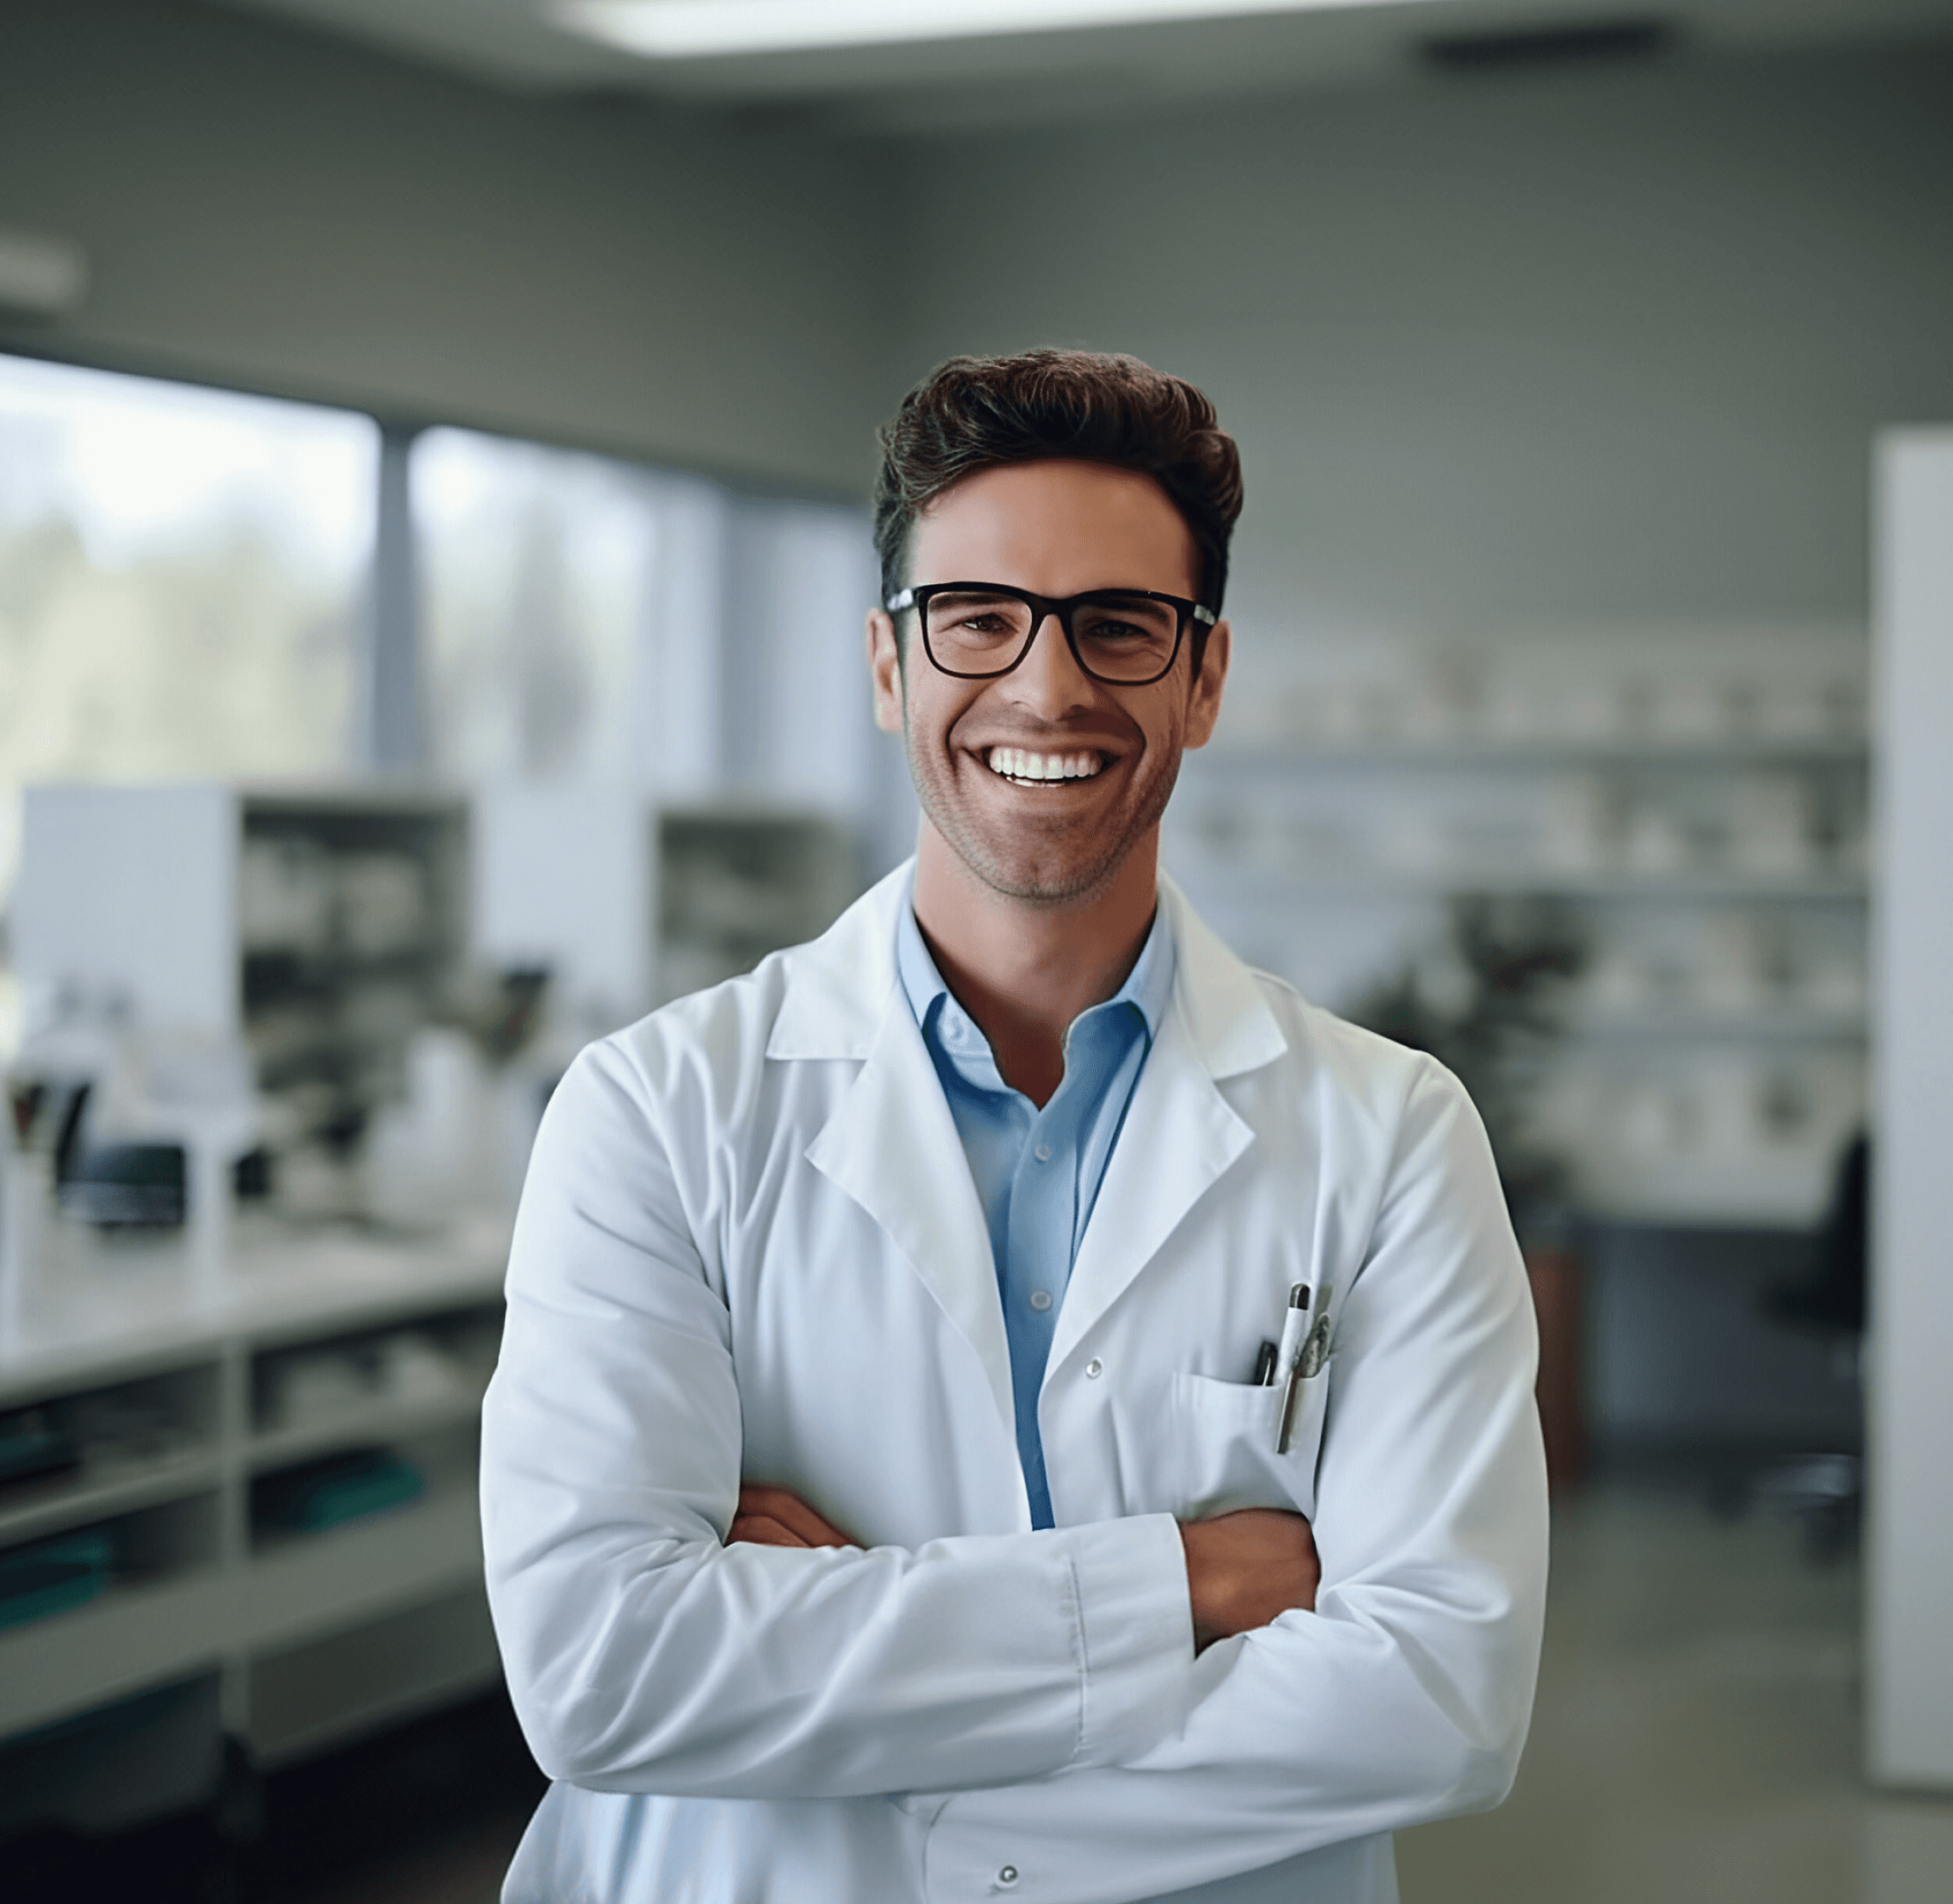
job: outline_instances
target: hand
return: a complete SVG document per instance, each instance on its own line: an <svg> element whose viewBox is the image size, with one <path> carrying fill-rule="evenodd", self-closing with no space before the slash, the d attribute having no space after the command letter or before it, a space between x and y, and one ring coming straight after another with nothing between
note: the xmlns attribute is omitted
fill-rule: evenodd
<svg viewBox="0 0 1953 1904"><path fill-rule="evenodd" d="M1296 1512L1269 1510L1244 1510L1181 1526L1193 1620L1196 1653L1219 1639L1269 1624L1285 1610L1314 1610L1321 1569L1309 1523Z"/></svg>
<svg viewBox="0 0 1953 1904"><path fill-rule="evenodd" d="M859 1547L860 1543L832 1525L787 1488L753 1482L742 1482L735 1514L724 1544L741 1542L794 1548Z"/></svg>

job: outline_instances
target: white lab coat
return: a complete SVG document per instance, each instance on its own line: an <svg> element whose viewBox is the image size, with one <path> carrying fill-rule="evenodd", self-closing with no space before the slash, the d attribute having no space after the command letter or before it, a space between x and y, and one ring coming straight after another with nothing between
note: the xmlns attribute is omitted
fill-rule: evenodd
<svg viewBox="0 0 1953 1904"><path fill-rule="evenodd" d="M823 937L591 1046L562 1081L542 1127L514 1234L505 1343L483 1414L483 1514L490 1597L515 1706L551 1787L509 1874L507 1904L905 1904L996 1897L1099 1904L1172 1896L1216 1904L1386 1904L1395 1898L1391 1830L1498 1801L1511 1783L1530 1712L1543 1610L1546 1518L1529 1294L1480 1126L1459 1085L1436 1063L1348 1026L1237 961L1164 881L1180 947L1174 1003L1137 1085L1066 1292L1038 1406L1057 1528L1032 1530L1015 1440L1007 1344L986 1227L957 1131L894 966L906 868L868 893ZM1316 1607L1195 1654L1176 1520L1249 1505L1297 1508L1313 1520L1323 1570ZM1308 1386L1292 1452L1274 1452L1276 1393L1248 1379L1296 1281L1332 1291L1332 1360ZM865 1551L723 1546L741 1476L785 1485L865 1544Z"/></svg>

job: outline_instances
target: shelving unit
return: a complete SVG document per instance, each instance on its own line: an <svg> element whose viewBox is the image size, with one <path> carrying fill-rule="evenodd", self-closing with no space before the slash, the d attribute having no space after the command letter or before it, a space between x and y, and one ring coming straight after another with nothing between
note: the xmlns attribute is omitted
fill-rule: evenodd
<svg viewBox="0 0 1953 1904"><path fill-rule="evenodd" d="M848 831L836 821L803 810L722 808L664 809L657 815L656 948L654 968L660 1001L672 999L749 970L769 952L816 937L857 894L860 884L859 854Z"/></svg>
<svg viewBox="0 0 1953 1904"><path fill-rule="evenodd" d="M1555 1037L1524 1062L1537 1142L1569 1167L1579 1210L1616 1221L1806 1227L1822 1213L1838 1149L1864 1114L1868 755L1863 724L1864 647L1848 632L1777 650L1751 629L1742 640L1623 646L1571 643L1495 665L1341 661L1342 674L1250 702L1245 735L1188 757L1165 839L1166 862L1230 943L1333 1009L1349 1010L1396 978L1436 996L1460 976L1447 947L1450 905L1467 897L1535 906L1587 950L1586 971L1565 1000Z"/></svg>
<svg viewBox="0 0 1953 1904"><path fill-rule="evenodd" d="M363 787L191 784L161 786L42 786L28 788L13 926L15 965L24 986L51 999L65 995L98 1020L121 1016L143 1033L185 1044L247 1050L259 1092L279 1107L287 1147L322 1143L342 1154L374 1107L404 1096L409 1042L450 999L468 950L468 810L462 797L410 784Z"/></svg>
<svg viewBox="0 0 1953 1904"><path fill-rule="evenodd" d="M73 1425L82 1458L66 1471L0 1492L0 1557L89 1528L106 1529L117 1557L105 1591L87 1604L0 1628L0 1759L31 1746L36 1730L159 1689L215 1682L207 1723L234 1736L262 1766L314 1750L493 1682L499 1670L483 1596L475 1477L480 1401L498 1339L506 1231L486 1221L410 1245L342 1229L291 1230L258 1218L239 1222L230 1272L215 1297L199 1299L181 1243L115 1244L73 1235L36 1272L22 1338L0 1354L0 1414L35 1407ZM410 1463L426 1484L415 1500L315 1533L271 1532L253 1523L253 1490L266 1476L322 1455L375 1447ZM346 1406L312 1411L327 1384L293 1382L293 1370L348 1368ZM118 1422L143 1432L119 1447L103 1435Z"/></svg>
<svg viewBox="0 0 1953 1904"><path fill-rule="evenodd" d="M832 815L805 808L747 802L660 807L627 787L503 786L477 797L473 830L474 940L478 957L489 965L543 967L551 972L552 1007L590 1034L602 1034L652 1007L749 970L769 952L815 937L858 894L862 856L851 829Z"/></svg>

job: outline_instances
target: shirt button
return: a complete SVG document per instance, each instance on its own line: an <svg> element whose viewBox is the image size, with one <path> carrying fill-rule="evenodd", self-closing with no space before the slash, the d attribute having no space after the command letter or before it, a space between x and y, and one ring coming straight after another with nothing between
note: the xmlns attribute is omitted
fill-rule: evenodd
<svg viewBox="0 0 1953 1904"><path fill-rule="evenodd" d="M1102 1374L1103 1365L1099 1359L1094 1358L1087 1363L1084 1372L1089 1378L1097 1378Z"/></svg>
<svg viewBox="0 0 1953 1904"><path fill-rule="evenodd" d="M1052 1298L1049 1291L1041 1289L1032 1291L1029 1299L1031 1307L1035 1310L1042 1312L1051 1308Z"/></svg>
<svg viewBox="0 0 1953 1904"><path fill-rule="evenodd" d="M1019 1880L1019 1873L1016 1867L1008 1864L1001 1868L996 1877L999 1886L1007 1888L1015 1886Z"/></svg>
<svg viewBox="0 0 1953 1904"><path fill-rule="evenodd" d="M1050 1161L1053 1154L1051 1147L1049 1143L1041 1143L1035 1146L1033 1154L1036 1160L1042 1163Z"/></svg>

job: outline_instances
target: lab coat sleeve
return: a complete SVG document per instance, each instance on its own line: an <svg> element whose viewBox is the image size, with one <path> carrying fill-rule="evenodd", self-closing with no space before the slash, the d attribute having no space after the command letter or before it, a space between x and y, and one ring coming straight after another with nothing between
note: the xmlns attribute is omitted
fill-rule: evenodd
<svg viewBox="0 0 1953 1904"><path fill-rule="evenodd" d="M980 1895L1004 1862L1021 1872L1026 1893L1064 1904L1155 1896L1271 1864L1325 1845L1497 1804L1510 1787L1529 1721L1543 1612L1547 1519L1544 1470L1533 1393L1537 1344L1527 1286L1480 1120L1457 1082L1433 1063L1411 1086L1366 1255L1337 1326L1314 1526L1324 1572L1316 1607L1207 1649L1191 1668L1198 1696L1182 1728L1122 1767L1082 1770L1003 1790L910 1801L934 1815L926 1866L931 1900Z"/></svg>
<svg viewBox="0 0 1953 1904"><path fill-rule="evenodd" d="M550 1776L598 1790L739 1798L825 1798L1008 1782L1135 1756L1183 1713L1192 1634L1177 1529L1163 1514L1071 1530L942 1539L915 1549L796 1549L723 1544L741 1480L741 1423L725 1301L695 1239L715 1222L711 1182L679 1182L655 1123L663 1111L615 1044L587 1051L559 1086L540 1132L512 1241L503 1354L483 1408L482 1508L488 1589L510 1689L531 1749Z"/></svg>

